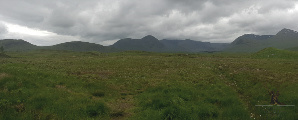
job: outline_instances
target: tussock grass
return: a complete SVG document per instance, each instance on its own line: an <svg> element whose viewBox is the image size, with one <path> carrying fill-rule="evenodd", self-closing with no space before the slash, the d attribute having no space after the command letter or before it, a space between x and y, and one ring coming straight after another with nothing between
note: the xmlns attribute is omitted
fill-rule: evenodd
<svg viewBox="0 0 298 120"><path fill-rule="evenodd" d="M270 96L267 91L280 91L279 101L288 105L298 105L297 87L298 63L295 57L277 57L273 59L265 59L247 54L229 54L221 53L211 54L157 53L133 51L129 52L109 53L87 52L53 51L41 50L40 51L20 52L10 52L6 54L13 57L0 59L0 119L151 119L245 119L285 119L298 118L297 110L293 108L281 108L279 113L273 113L274 108L255 107L255 105L262 104L270 104Z"/></svg>

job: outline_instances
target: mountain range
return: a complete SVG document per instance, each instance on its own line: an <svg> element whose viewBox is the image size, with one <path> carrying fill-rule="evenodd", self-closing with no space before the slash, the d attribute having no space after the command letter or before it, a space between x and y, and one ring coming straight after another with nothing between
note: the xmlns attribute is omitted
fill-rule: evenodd
<svg viewBox="0 0 298 120"><path fill-rule="evenodd" d="M255 52L261 50L265 48L272 47L280 49L289 49L296 50L294 49L298 47L298 32L293 30L287 29L283 29L280 31L275 35L262 35L246 34L239 37L230 44L225 50L225 51L232 52Z"/></svg>
<svg viewBox="0 0 298 120"><path fill-rule="evenodd" d="M298 50L298 32L293 30L287 29L283 29L275 35L262 35L246 34L236 38L233 42L229 43L214 43L197 41L188 39L184 40L166 40L168 39L159 40L152 35L148 35L140 39L135 39L129 38L121 39L112 45L108 46L103 46L99 44L77 41L63 43L51 46L37 46L23 40L8 39L0 40L0 46L4 47L5 51L25 51L42 49L57 50L80 51L95 51L106 52L129 51L139 51L162 52L216 52L222 51L227 52L255 52L261 50L265 48L272 47L280 49Z"/></svg>

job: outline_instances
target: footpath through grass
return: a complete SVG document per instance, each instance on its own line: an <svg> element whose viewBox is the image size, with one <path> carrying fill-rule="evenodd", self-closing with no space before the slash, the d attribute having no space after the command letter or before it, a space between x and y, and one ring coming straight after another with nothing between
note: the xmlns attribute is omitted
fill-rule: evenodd
<svg viewBox="0 0 298 120"><path fill-rule="evenodd" d="M298 102L297 90L298 68L298 61L294 59L267 59L250 57L249 55L221 54L182 54L135 52L105 53L93 52L45 51L32 51L34 52L16 53L7 53L10 57L4 58L0 58L0 119L149 119L165 119L169 120L176 119L194 120L201 119L251 119L255 118L260 119L293 119L298 118L297 110L290 107L278 108L279 113L274 113L274 109L266 107L256 107L255 105L265 104L269 106L271 97L267 91L279 91L280 95L277 99L284 104L297 106Z"/></svg>

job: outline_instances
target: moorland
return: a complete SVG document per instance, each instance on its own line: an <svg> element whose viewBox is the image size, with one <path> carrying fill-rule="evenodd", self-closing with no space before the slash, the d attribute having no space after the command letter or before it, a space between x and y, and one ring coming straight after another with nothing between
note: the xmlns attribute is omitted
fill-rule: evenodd
<svg viewBox="0 0 298 120"><path fill-rule="evenodd" d="M217 119L226 120L267 119L283 119L287 120L298 119L297 105L298 101L298 60L298 41L298 32L288 29L283 29L275 35L262 35L246 34L238 37L231 43L213 43L190 40L157 40L152 34L139 39L124 38L109 46L103 46L98 44L79 41L63 43L51 46L37 46L23 40L6 39L0 41L0 119L6 120L29 119L43 119L47 120L56 119L108 119L165 120L180 120Z"/></svg>
<svg viewBox="0 0 298 120"><path fill-rule="evenodd" d="M178 120L217 119L239 119L243 120L250 119L297 119L298 92L298 53L294 51L283 50L272 48L268 48L252 53L227 53L223 52L215 53L162 53L139 51L126 51L106 53L96 51L80 52L57 50L37 50L21 52L17 51L11 51L0 54L0 119L6 120L11 119L15 120L20 119L137 119L151 120L156 119ZM281 107L281 105L296 105L293 107ZM268 106L255 106L257 105L270 105ZM272 101L272 97L277 99Z"/></svg>

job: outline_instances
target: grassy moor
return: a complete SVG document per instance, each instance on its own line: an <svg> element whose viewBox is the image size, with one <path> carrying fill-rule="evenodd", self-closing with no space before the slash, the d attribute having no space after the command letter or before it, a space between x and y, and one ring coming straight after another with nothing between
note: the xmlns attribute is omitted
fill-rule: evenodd
<svg viewBox="0 0 298 120"><path fill-rule="evenodd" d="M25 52L9 52L1 54L0 61L0 119L6 120L29 119L45 120L58 119L106 119L159 120L176 120L221 119L230 120L266 119L285 119L289 120L298 118L297 106L298 102L298 69L297 52L269 48L255 53L247 54L215 53L209 54L205 53L195 54L163 53L159 53L132 51L112 53L59 51L53 50L41 50ZM272 102L272 97L279 99ZM279 94L273 96L270 92Z"/></svg>

